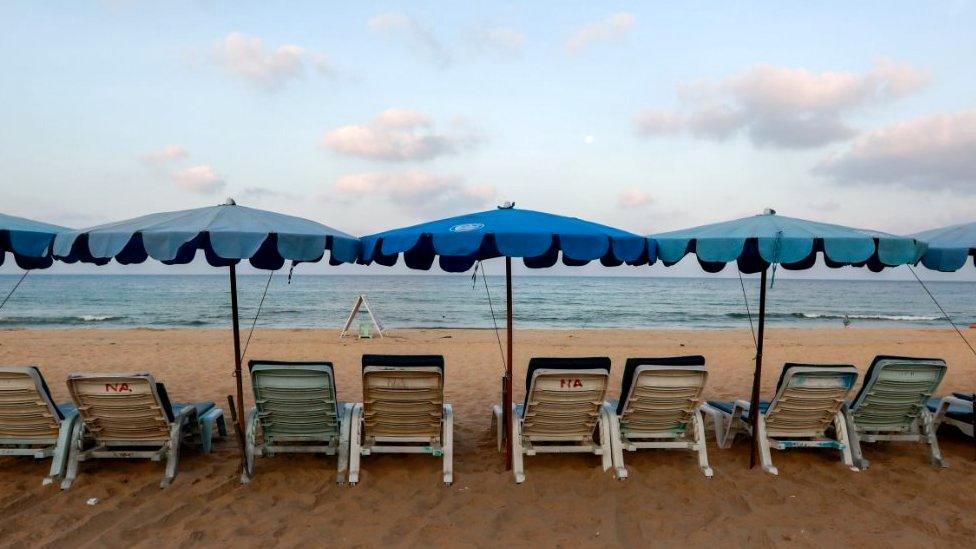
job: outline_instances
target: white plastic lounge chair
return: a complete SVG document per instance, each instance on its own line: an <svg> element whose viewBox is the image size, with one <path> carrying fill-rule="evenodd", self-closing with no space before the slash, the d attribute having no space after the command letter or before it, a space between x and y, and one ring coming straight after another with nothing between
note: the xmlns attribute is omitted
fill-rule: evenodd
<svg viewBox="0 0 976 549"><path fill-rule="evenodd" d="M610 428L612 413L605 399L611 362L607 357L585 358L532 358L529 363L526 380L526 396L523 404L513 404L513 472L516 483L524 483L524 455L532 456L541 453L587 453L601 456L603 471L610 469L612 462L612 452ZM495 432L499 451L504 451L505 431L501 404L492 408L491 429ZM595 440L599 429L599 443Z"/></svg>
<svg viewBox="0 0 976 549"><path fill-rule="evenodd" d="M869 468L869 461L862 456L862 444L880 441L905 441L922 442L928 444L933 465L947 467L940 451L931 414L925 405L936 391L946 372L946 362L940 359L887 356L876 356L865 375L863 385L853 400L849 403L847 413L848 429L854 463L860 469Z"/></svg>
<svg viewBox="0 0 976 549"><path fill-rule="evenodd" d="M729 448L740 431L759 438L760 459L764 471L774 475L779 473L772 463L770 449L811 448L823 448L839 450L844 464L854 471L858 470L853 463L845 416L843 409L849 393L857 380L857 371L852 365L819 365L786 363L782 371L773 400L761 401L758 421L759 433L753 434L749 419L750 401L709 401L702 408L713 420L716 438L721 448ZM826 432L833 425L837 439L827 437Z"/></svg>
<svg viewBox="0 0 976 549"><path fill-rule="evenodd" d="M78 463L89 459L116 458L146 458L155 461L166 459L166 467L161 487L166 488L175 476L178 463L180 446L184 438L200 436L201 450L209 452L212 429L215 423L221 436L227 435L222 410L211 402L201 402L186 404L171 404L164 385L156 382L151 374L70 374L67 384L82 421L77 422L72 431L67 471L61 489L69 489L78 474Z"/></svg>
<svg viewBox="0 0 976 549"><path fill-rule="evenodd" d="M974 423L973 404L975 393L961 393L957 392L941 398L933 398L928 400L927 407L934 415L932 424L936 430L943 423L954 426L970 437L974 437Z"/></svg>
<svg viewBox="0 0 976 549"><path fill-rule="evenodd" d="M257 456L271 457L279 453L322 453L330 456L338 454L337 483L344 483L349 453L349 430L352 405L337 402L333 364L329 362L293 362L250 360L249 365L256 405L248 413L246 425L245 468L241 478L242 483L248 483L253 475ZM258 443L259 430L262 442Z"/></svg>
<svg viewBox="0 0 976 549"><path fill-rule="evenodd" d="M611 402L611 438L614 468L619 479L627 478L628 473L624 463L624 452L647 448L680 449L695 451L698 455L699 466L707 478L714 476L707 457L704 423L701 410L701 397L707 378L704 356L683 356L679 357L628 358L623 376L620 402Z"/></svg>
<svg viewBox="0 0 976 549"><path fill-rule="evenodd" d="M77 420L77 411L72 403L55 405L47 384L37 367L0 367L0 456L31 456L37 459L53 458L49 474L43 481L44 486L63 477L66 464L71 430Z"/></svg>
<svg viewBox="0 0 976 549"><path fill-rule="evenodd" d="M356 484L359 480L361 456L377 453L423 453L442 458L443 483L450 485L453 481L453 407L444 401L444 358L438 355L366 355L362 357L364 402L353 405L350 427L350 449L349 484Z"/></svg>

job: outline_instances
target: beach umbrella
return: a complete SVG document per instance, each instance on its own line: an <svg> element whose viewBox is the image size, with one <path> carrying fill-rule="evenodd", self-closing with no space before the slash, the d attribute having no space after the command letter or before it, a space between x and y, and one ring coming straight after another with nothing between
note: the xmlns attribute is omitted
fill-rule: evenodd
<svg viewBox="0 0 976 549"><path fill-rule="evenodd" d="M968 257L972 257L976 266L976 221L929 230L910 235L915 238L924 241L927 245L927 249L921 260L922 265L929 269L944 272L952 272L960 269L965 266ZM973 421L976 428L976 398L974 398L973 407ZM969 345L968 340L959 332L960 337Z"/></svg>
<svg viewBox="0 0 976 549"><path fill-rule="evenodd" d="M358 239L340 231L307 219L237 205L231 198L225 204L188 210L156 213L85 229L60 233L54 241L54 257L65 262L79 261L103 265L114 259L121 264L141 263L150 257L168 265L190 263L201 249L207 262L213 267L227 267L229 271L237 390L237 420L242 433L244 419L236 267L240 261L246 259L256 268L270 270L280 269L287 259L294 262L315 262L323 258L325 250L331 250L329 263L355 262L359 252Z"/></svg>
<svg viewBox="0 0 976 549"><path fill-rule="evenodd" d="M760 273L759 309L755 365L750 407L750 420L753 432L757 432L765 318L767 276L770 266L779 265L788 270L808 269L814 265L819 253L828 267L835 268L846 266L864 266L876 272L888 267L915 263L925 250L925 246L913 238L777 215L774 210L766 210L765 214L649 236L656 243L660 260L667 266L673 265L690 253L694 253L703 269L711 273L720 272L728 262L735 262L742 273ZM754 436L749 467L756 465L758 443Z"/></svg>
<svg viewBox="0 0 976 549"><path fill-rule="evenodd" d="M55 225L0 213L0 265L2 265L8 252L13 256L17 265L26 270L50 267L52 263L51 246L57 234L70 229Z"/></svg>
<svg viewBox="0 0 976 549"><path fill-rule="evenodd" d="M436 258L441 269L448 272L465 272L481 260L505 257L507 358L505 375L503 379L503 405L505 429L510 435L512 427L513 298L512 287L512 258L521 258L528 268L546 268L555 265L562 255L564 265L581 266L598 259L604 266L637 265L653 262L655 257L654 249L646 238L632 233L576 218L517 208L511 202L496 209L437 220L362 237L362 254L359 261L364 264L376 263L388 266L394 265L401 253L407 268L429 270ZM509 434L506 455L507 468L512 468L512 440Z"/></svg>

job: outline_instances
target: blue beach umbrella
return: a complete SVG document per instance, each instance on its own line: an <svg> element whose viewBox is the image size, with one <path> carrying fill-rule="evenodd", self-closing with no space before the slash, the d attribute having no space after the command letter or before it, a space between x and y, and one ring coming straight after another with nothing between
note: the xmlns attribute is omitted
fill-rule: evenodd
<svg viewBox="0 0 976 549"><path fill-rule="evenodd" d="M652 264L655 259L655 248L645 237L604 225L575 218L516 208L510 203L496 209L443 219L391 230L362 237L362 254L359 261L364 264L376 263L388 266L394 265L402 255L407 268L423 270L430 270L436 258L442 270L449 272L464 272L481 260L504 257L506 266L507 354L503 400L504 422L507 432L511 433L513 337L512 258L521 258L528 268L544 268L553 266L561 258L564 265L579 266L598 260L605 266ZM507 468L512 468L512 436L507 436Z"/></svg>
<svg viewBox="0 0 976 549"><path fill-rule="evenodd" d="M8 252L13 256L17 265L26 270L50 267L52 263L51 246L57 234L69 230L60 226L4 214L0 214L0 265L2 265Z"/></svg>
<svg viewBox="0 0 976 549"><path fill-rule="evenodd" d="M243 392L237 296L236 265L246 258L255 268L273 270L281 268L287 260L295 262L315 262L322 259L326 250L330 250L330 264L355 263L359 254L359 241L353 236L313 221L268 211L239 206L231 199L226 204L180 211L157 213L80 230L59 233L54 242L54 258L68 263L79 261L103 265L114 259L121 264L141 263L151 257L165 264L186 264L193 260L198 250L202 250L208 264L217 267L229 267L237 390L238 422L243 432Z"/></svg>
<svg viewBox="0 0 976 549"><path fill-rule="evenodd" d="M768 209L765 214L649 236L657 243L659 259L667 266L675 264L688 254L695 254L704 271L713 273L721 271L726 264L734 261L742 273L760 273L760 288L756 362L749 415L755 433L757 429L764 334L767 275L770 266L777 265L790 270L808 269L814 265L819 254L830 268L849 266L866 267L875 272L891 267L916 263L925 251L925 245L914 238L782 216ZM757 441L754 436L749 466L754 468L757 458Z"/></svg>

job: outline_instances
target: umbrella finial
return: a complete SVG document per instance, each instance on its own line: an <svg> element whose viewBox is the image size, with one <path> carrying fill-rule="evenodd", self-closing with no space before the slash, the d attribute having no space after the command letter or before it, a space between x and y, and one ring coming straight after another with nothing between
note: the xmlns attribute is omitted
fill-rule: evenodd
<svg viewBox="0 0 976 549"><path fill-rule="evenodd" d="M506 201L496 207L498 207L498 209L512 209L516 206L514 201Z"/></svg>
<svg viewBox="0 0 976 549"><path fill-rule="evenodd" d="M763 214L764 215L774 215L776 214L776 210L768 207L764 209Z"/></svg>
<svg viewBox="0 0 976 549"><path fill-rule="evenodd" d="M231 197L228 197L223 205L235 206L237 205L235 200Z"/></svg>

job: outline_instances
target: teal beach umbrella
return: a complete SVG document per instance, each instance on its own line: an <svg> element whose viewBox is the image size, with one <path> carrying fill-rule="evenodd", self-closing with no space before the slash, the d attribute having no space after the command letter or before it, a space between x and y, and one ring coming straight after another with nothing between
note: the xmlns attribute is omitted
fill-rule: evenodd
<svg viewBox="0 0 976 549"><path fill-rule="evenodd" d="M659 259L667 266L675 264L688 254L694 254L704 271L712 273L721 271L727 263L734 262L742 273L760 273L759 311L754 378L750 406L750 420L753 432L757 432L766 304L767 274L771 266L778 265L791 270L807 269L813 266L819 255L828 267L835 268L846 266L866 267L876 272L885 268L917 262L925 251L925 245L914 238L893 235L881 232L829 224L777 215L774 210L767 210L764 214L723 222L653 235L648 238L656 242ZM758 444L754 436L749 467L756 465Z"/></svg>
<svg viewBox="0 0 976 549"><path fill-rule="evenodd" d="M359 257L359 241L351 235L307 219L237 205L229 199L226 204L180 211L156 213L85 229L59 233L54 242L54 257L68 263L78 261L103 265L114 259L121 264L142 263L151 257L165 264L185 264L191 262L200 250L211 267L229 267L237 392L237 419L242 433L244 419L236 267L241 260L247 260L256 268L270 270L280 269L286 262L316 262L323 258L326 250L330 251L330 264L354 263Z"/></svg>

